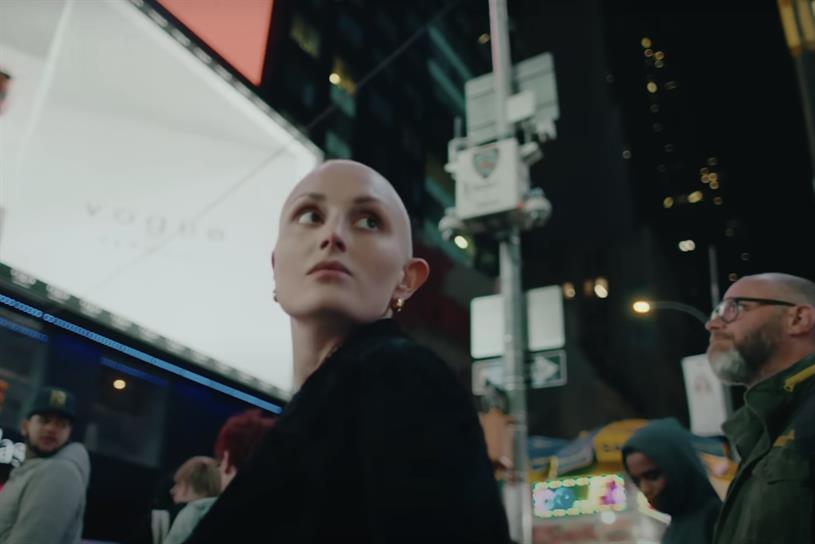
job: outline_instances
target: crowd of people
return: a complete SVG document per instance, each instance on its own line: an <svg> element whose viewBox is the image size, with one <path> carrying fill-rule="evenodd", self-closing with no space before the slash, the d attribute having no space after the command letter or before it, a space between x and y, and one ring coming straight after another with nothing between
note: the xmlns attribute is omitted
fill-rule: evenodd
<svg viewBox="0 0 815 544"><path fill-rule="evenodd" d="M291 318L296 393L276 421L253 411L233 417L223 426L214 446L214 457L195 456L178 467L170 493L181 511L155 511L151 521L153 543L279 542L510 543L507 519L478 417L468 392L437 354L410 339L393 318L428 278L429 264L413 255L410 223L404 205L388 181L370 167L351 161L328 161L307 175L294 189L283 206L278 239L272 255L276 301ZM746 385L745 403L723 426L741 464L723 502L713 489L686 430L675 420L657 420L634 434L622 449L623 466L654 508L672 515L663 543L805 543L813 541L815 374L815 283L782 273L744 277L731 286L706 325L711 337L707 356L715 372L726 383ZM69 391L53 387L40 390L21 428L27 447L26 461L16 468L0 494L0 544L76 544L80 539L90 464L84 446L69 440L75 415L75 400Z"/></svg>

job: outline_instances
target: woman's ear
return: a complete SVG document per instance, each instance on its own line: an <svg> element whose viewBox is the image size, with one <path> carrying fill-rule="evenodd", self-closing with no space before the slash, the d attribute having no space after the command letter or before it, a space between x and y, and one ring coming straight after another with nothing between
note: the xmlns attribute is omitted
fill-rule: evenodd
<svg viewBox="0 0 815 544"><path fill-rule="evenodd" d="M429 275L429 265L426 260L419 258L411 258L403 269L403 277L396 290L394 296L403 300L409 299L413 294L417 290L425 283Z"/></svg>

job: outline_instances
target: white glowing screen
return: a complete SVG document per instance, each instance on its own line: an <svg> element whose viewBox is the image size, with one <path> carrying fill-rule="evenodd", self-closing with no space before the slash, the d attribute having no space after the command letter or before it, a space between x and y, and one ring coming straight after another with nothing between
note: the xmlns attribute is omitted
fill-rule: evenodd
<svg viewBox="0 0 815 544"><path fill-rule="evenodd" d="M0 10L0 68L13 76L0 121L0 261L286 391L291 387L291 351L288 319L274 303L270 255L275 240L280 204L298 179L321 160L319 151L219 75L142 12L124 0L102 2L3 0Z"/></svg>

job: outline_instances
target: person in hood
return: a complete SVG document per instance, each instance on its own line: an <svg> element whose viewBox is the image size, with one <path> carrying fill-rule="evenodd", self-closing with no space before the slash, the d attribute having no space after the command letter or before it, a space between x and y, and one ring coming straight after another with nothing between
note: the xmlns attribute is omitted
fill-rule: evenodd
<svg viewBox="0 0 815 544"><path fill-rule="evenodd" d="M86 491L90 474L89 456L83 445L69 441L75 417L75 396L62 388L46 387L38 391L21 428L26 446L26 460L11 472L8 481L0 494L0 544L76 544L80 542L86 501Z"/></svg>
<svg viewBox="0 0 815 544"><path fill-rule="evenodd" d="M655 421L637 431L627 440L622 449L623 463L628 474L654 508L671 516L671 521L662 539L662 544L707 544L712 541L714 526L721 507L721 501L708 479L706 471L690 440L691 436L674 418Z"/></svg>

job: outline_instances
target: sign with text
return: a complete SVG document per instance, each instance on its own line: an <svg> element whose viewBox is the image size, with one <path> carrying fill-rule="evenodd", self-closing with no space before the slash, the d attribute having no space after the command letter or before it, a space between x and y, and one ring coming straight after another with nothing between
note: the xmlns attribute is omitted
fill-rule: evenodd
<svg viewBox="0 0 815 544"><path fill-rule="evenodd" d="M724 387L713 371L705 354L686 357L682 360L682 366L688 403L691 428L691 432L700 436L714 436L723 434L721 427L727 417L725 393Z"/></svg>
<svg viewBox="0 0 815 544"><path fill-rule="evenodd" d="M14 78L0 122L0 208L3 214L0 260L21 279L38 278L56 299L78 298L89 315L114 314L114 327L126 333L135 330L168 338L179 355L194 351L287 392L292 383L290 327L288 318L274 301L270 255L275 242L281 205L295 183L322 160L321 152L220 65L144 2L39 2L4 0L0 28L1 64Z"/></svg>
<svg viewBox="0 0 815 544"><path fill-rule="evenodd" d="M564 350L552 350L554 351L537 352L529 354L529 388L537 389L560 386L567 384L566 361L566 354ZM500 388L504 387L504 371L505 365L502 358L497 358L472 362L472 392L476 395L480 395L486 392L488 384L492 384Z"/></svg>

